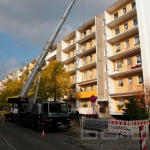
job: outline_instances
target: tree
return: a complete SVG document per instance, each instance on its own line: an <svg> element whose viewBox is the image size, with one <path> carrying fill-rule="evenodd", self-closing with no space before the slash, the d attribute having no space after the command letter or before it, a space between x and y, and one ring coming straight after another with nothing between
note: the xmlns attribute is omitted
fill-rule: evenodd
<svg viewBox="0 0 150 150"><path fill-rule="evenodd" d="M150 115L150 80L148 79L146 80L145 80L142 86L142 88L140 92L135 92L135 96L136 94L135 99L135 100L138 105L143 108L146 108L148 111Z"/></svg>
<svg viewBox="0 0 150 150"><path fill-rule="evenodd" d="M129 102L126 102L125 105L126 110L125 111L123 115L125 119L130 120L137 120L148 119L149 117L148 111L144 108L141 107L141 105L139 105L135 99L137 97L133 97L129 99Z"/></svg>
<svg viewBox="0 0 150 150"><path fill-rule="evenodd" d="M66 71L63 64L62 63L55 60L53 62L52 60L48 66L47 65L44 71L42 71L42 73L39 88L38 93L38 97L41 97L42 101L47 101L48 99L55 100L60 100L64 98L64 96L68 96L70 92L69 91L71 84L69 76L70 76ZM37 84L34 84L33 91L37 90L36 89ZM36 81L36 83L38 79L37 77Z"/></svg>
<svg viewBox="0 0 150 150"><path fill-rule="evenodd" d="M23 74L19 80L17 78L16 80L8 79L8 81L6 82L0 95L0 107L8 106L9 104L7 102L7 97L9 97L18 96L19 98L19 95L22 89L25 82L26 81L29 74L29 72L27 69Z"/></svg>

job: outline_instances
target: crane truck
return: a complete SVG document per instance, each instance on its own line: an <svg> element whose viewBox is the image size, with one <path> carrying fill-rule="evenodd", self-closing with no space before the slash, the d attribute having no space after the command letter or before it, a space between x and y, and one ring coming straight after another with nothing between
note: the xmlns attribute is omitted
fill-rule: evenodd
<svg viewBox="0 0 150 150"><path fill-rule="evenodd" d="M8 98L8 103L12 103L17 104L18 108L18 115L17 113L18 124L31 126L33 129L37 129L40 125L44 126L49 125L54 128L57 128L59 125L64 124L70 124L69 113L69 106L67 103L60 101L53 101L38 103L36 102L36 98L32 99L31 99L27 96L32 84L34 81L37 75L41 70L42 66L49 51L53 46L53 44L59 32L69 13L75 2L75 0L71 0L71 1L65 12L59 22L51 37L47 43L46 44L36 64L28 78L18 98Z"/></svg>

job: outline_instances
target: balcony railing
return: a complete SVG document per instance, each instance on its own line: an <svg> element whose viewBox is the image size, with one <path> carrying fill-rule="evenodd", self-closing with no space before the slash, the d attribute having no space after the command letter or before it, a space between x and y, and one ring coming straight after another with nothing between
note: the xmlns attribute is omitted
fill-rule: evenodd
<svg viewBox="0 0 150 150"><path fill-rule="evenodd" d="M136 65L131 67L131 69L133 69L138 68L142 66L142 64L138 64Z"/></svg>

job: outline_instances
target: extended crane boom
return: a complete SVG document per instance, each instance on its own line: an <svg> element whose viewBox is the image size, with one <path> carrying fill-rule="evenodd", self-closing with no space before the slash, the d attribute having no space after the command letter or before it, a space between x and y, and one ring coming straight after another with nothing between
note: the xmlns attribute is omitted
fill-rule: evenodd
<svg viewBox="0 0 150 150"><path fill-rule="evenodd" d="M67 9L59 22L51 37L47 43L46 44L41 55L40 56L40 57L37 62L29 77L24 86L20 94L20 97L23 98L27 97L27 95L31 87L31 86L35 79L38 73L41 69L43 62L44 62L47 55L49 51L49 49L51 49L56 38L60 30L68 15L72 7L75 2L75 0L71 0L71 1Z"/></svg>

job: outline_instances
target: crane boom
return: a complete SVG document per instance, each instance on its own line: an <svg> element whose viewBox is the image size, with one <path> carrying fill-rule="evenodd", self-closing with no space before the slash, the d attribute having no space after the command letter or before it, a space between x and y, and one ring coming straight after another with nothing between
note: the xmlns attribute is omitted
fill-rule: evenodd
<svg viewBox="0 0 150 150"><path fill-rule="evenodd" d="M23 88L20 94L21 99L22 98L25 98L27 95L31 87L31 86L35 79L38 73L41 69L43 62L44 62L47 55L49 51L49 49L52 49L53 44L59 32L69 13L72 8L74 3L75 3L75 0L71 0L70 4L69 5L61 19L58 24L51 37L47 43L46 44L41 55L40 56L35 66L30 75Z"/></svg>

